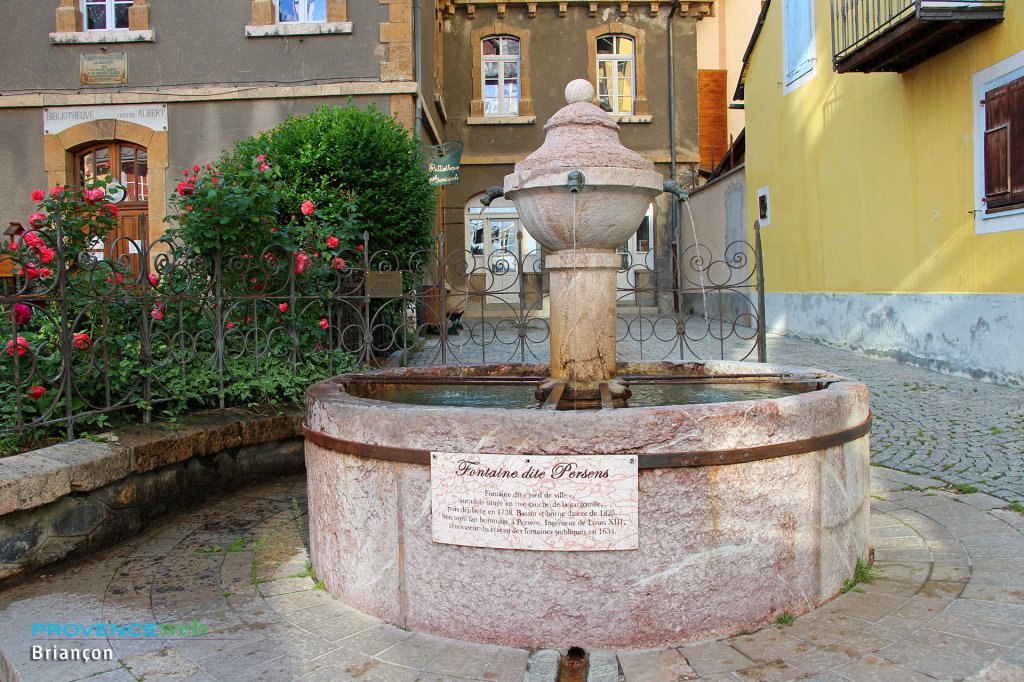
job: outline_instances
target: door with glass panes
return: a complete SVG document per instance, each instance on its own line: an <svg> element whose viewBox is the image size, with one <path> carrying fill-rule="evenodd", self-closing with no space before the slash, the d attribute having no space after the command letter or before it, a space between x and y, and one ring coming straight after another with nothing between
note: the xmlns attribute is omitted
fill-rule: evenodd
<svg viewBox="0 0 1024 682"><path fill-rule="evenodd" d="M618 300L632 303L635 299L634 289L649 286L650 279L647 275L652 266L651 259L652 248L653 204L648 207L647 212L637 230L626 242L618 247L617 252L620 257L620 266L617 276Z"/></svg>
<svg viewBox="0 0 1024 682"><path fill-rule="evenodd" d="M114 232L103 239L93 240L90 251L95 258L126 259L136 272L148 215L148 153L145 147L116 141L94 145L76 153L75 182L79 186L92 179L104 179L108 181L108 200L118 205L118 225Z"/></svg>
<svg viewBox="0 0 1024 682"><path fill-rule="evenodd" d="M514 205L509 201L502 198L495 199L488 207L483 207L475 197L468 202L466 218L470 276L476 290L486 289L486 302L518 304L524 274L539 272L540 252L539 244L523 229Z"/></svg>

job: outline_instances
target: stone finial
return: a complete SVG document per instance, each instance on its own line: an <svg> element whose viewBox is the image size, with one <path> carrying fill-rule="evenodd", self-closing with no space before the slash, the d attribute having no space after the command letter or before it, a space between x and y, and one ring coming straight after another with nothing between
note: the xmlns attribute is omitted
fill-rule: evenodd
<svg viewBox="0 0 1024 682"><path fill-rule="evenodd" d="M566 86L564 93L567 104L571 104L581 102L592 102L595 95L595 90L592 84L588 81L584 79L575 79Z"/></svg>

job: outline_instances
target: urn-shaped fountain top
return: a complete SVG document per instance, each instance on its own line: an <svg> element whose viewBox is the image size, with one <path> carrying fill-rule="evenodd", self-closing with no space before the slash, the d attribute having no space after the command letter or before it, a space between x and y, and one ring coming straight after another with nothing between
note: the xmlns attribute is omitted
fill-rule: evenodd
<svg viewBox="0 0 1024 682"><path fill-rule="evenodd" d="M652 199L663 191L663 178L654 169L654 164L621 144L618 137L619 127L608 114L593 104L594 88L587 80L574 80L566 88L566 106L554 114L545 126L546 136L543 146L515 165L515 171L504 178L504 195L514 203L526 229L550 252L571 249L593 249L612 250L625 242L639 226Z"/></svg>
<svg viewBox="0 0 1024 682"><path fill-rule="evenodd" d="M618 134L619 128L611 116L593 103L595 92L593 87L587 80L577 79L567 85L565 91L566 105L553 115L545 125L546 137L543 145L522 161L515 164L516 173L540 169L599 167L606 168L627 168L639 170L654 171L654 164L621 144Z"/></svg>

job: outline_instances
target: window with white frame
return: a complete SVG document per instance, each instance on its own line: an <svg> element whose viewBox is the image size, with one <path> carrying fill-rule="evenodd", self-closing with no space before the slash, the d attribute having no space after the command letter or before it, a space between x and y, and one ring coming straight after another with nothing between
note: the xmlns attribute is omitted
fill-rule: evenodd
<svg viewBox="0 0 1024 682"><path fill-rule="evenodd" d="M635 94L635 45L633 37L622 35L605 35L597 38L597 92L600 105L605 111L615 114L633 114Z"/></svg>
<svg viewBox="0 0 1024 682"><path fill-rule="evenodd" d="M327 21L327 0L277 0L277 19L279 23L321 23Z"/></svg>
<svg viewBox="0 0 1024 682"><path fill-rule="evenodd" d="M973 213L976 233L981 234L1024 229L1024 129L1024 50L974 74L972 80L973 101L975 102L974 171L975 204Z"/></svg>
<svg viewBox="0 0 1024 682"><path fill-rule="evenodd" d="M521 62L520 57L520 42L517 38L505 36L495 36L484 39L481 46L482 52L483 99L485 116L519 116Z"/></svg>
<svg viewBox="0 0 1024 682"><path fill-rule="evenodd" d="M133 0L82 0L82 8L85 30L90 31L128 30L129 26L129 9L133 4Z"/></svg>
<svg viewBox="0 0 1024 682"><path fill-rule="evenodd" d="M784 93L794 90L814 76L816 63L813 0L783 0L783 77Z"/></svg>

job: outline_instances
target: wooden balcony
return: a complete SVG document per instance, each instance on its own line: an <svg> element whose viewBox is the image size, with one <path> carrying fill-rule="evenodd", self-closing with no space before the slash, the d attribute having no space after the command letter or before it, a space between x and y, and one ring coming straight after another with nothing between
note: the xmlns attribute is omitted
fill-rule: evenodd
<svg viewBox="0 0 1024 682"><path fill-rule="evenodd" d="M1004 0L831 0L832 42L834 68L839 72L903 72L956 45L1002 21L1004 16Z"/></svg>

